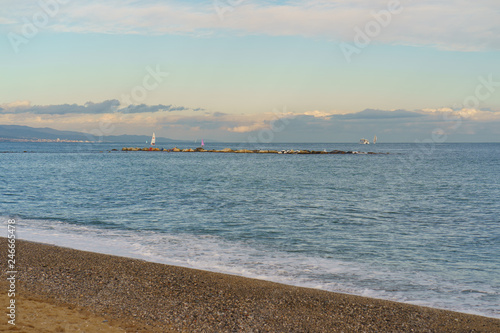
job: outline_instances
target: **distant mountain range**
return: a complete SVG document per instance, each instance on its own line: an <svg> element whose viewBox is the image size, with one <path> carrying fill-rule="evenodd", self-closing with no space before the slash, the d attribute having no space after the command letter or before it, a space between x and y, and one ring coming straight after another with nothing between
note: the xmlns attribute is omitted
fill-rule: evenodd
<svg viewBox="0 0 500 333"><path fill-rule="evenodd" d="M36 140L38 139L45 140L57 140L92 141L115 142L140 142L142 143L151 140L151 136L141 135L122 135L96 136L80 132L68 131L61 131L45 127L46 128L35 128L26 126L12 125L0 125L0 141ZM169 138L157 137L156 142L181 142L183 141L170 139Z"/></svg>

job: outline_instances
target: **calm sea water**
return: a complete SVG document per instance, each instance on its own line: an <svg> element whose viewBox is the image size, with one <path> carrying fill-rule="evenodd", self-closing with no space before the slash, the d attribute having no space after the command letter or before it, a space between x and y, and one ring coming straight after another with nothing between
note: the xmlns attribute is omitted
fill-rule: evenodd
<svg viewBox="0 0 500 333"><path fill-rule="evenodd" d="M399 301L500 318L500 144L381 144L365 146L354 144L288 144L260 145L259 148L382 151L389 155L303 155L125 152L110 150L138 144L0 143L0 166L1 195L0 214L5 226L8 217L18 220L18 237L57 245L275 281L284 283ZM238 148L238 144L207 144L205 148Z"/></svg>

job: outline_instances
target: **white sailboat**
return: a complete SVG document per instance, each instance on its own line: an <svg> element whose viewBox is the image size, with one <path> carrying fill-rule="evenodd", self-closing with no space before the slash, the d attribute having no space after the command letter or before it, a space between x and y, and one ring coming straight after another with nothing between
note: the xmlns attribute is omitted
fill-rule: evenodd
<svg viewBox="0 0 500 333"><path fill-rule="evenodd" d="M373 144L375 144L377 140L377 136L375 135L373 140Z"/></svg>
<svg viewBox="0 0 500 333"><path fill-rule="evenodd" d="M155 146L155 135L154 131L152 137L151 142L151 146Z"/></svg>

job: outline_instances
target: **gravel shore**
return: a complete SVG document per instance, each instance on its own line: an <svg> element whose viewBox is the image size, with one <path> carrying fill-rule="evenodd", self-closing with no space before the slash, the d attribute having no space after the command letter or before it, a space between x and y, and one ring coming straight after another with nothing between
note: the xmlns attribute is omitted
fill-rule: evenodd
<svg viewBox="0 0 500 333"><path fill-rule="evenodd" d="M229 275L147 262L139 260L81 251L18 240L16 246L17 282L22 296L34 298L55 305L72 307L112 321L128 332L386 332L500 332L500 320L489 318L399 303L286 285ZM0 238L1 248L6 257L7 247L6 238Z"/></svg>

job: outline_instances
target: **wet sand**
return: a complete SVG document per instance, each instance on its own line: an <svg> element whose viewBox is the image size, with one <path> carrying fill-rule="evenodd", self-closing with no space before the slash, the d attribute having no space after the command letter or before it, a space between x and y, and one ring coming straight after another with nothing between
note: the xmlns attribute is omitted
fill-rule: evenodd
<svg viewBox="0 0 500 333"><path fill-rule="evenodd" d="M77 309L72 306L58 306L44 300L33 297L23 291L22 295L16 296L15 299L17 304L16 311L15 325L9 324L7 317L3 317L0 323L0 332L24 332L29 333L52 332L83 332L92 333L96 332L125 333L125 329L119 327L117 322L111 322L102 317L97 316L90 313L84 309ZM8 285L5 281L1 281L0 286L1 293L0 296L0 304L5 305L9 304L10 299L5 291L8 290Z"/></svg>
<svg viewBox="0 0 500 333"><path fill-rule="evenodd" d="M229 275L147 262L139 260L81 251L18 240L16 244L17 268L16 294L17 310L16 327L7 324L7 315L0 324L0 331L9 330L22 332L249 332L500 332L500 320L400 303L298 287ZM2 283L1 303L7 304L7 283ZM0 249L7 256L6 238L0 238ZM2 272L2 282L6 279L5 268Z"/></svg>

